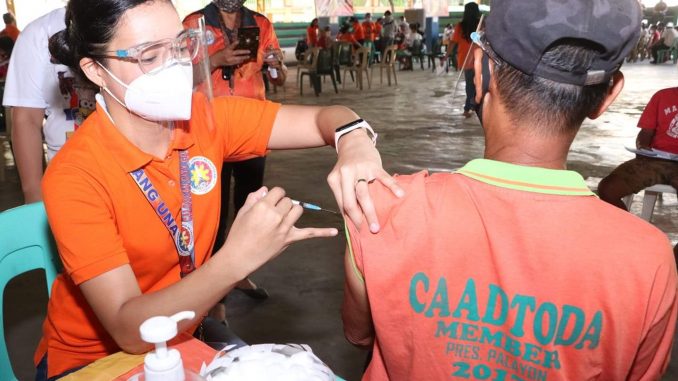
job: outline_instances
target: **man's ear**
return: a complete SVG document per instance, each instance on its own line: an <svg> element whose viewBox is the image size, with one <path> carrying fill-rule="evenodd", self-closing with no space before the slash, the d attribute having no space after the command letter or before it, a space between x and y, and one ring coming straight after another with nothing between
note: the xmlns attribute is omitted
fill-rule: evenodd
<svg viewBox="0 0 678 381"><path fill-rule="evenodd" d="M602 115L617 97L623 88L624 82L624 77L623 72L619 71L614 73L611 79L611 84L609 87L605 97L598 108L597 108L587 116L591 119L595 119Z"/></svg>
<svg viewBox="0 0 678 381"><path fill-rule="evenodd" d="M96 61L89 57L85 57L80 60L80 66L82 70L88 79L99 87L101 88L105 87L105 82L103 76L104 71Z"/></svg>

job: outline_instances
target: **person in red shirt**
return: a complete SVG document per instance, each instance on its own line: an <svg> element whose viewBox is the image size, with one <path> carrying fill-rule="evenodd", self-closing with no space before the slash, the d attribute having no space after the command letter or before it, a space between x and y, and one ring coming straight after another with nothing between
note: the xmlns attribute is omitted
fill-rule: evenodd
<svg viewBox="0 0 678 381"><path fill-rule="evenodd" d="M349 20L349 24L350 24L353 30L352 34L357 42L361 45L363 45L366 40L366 35L362 25L361 24L355 16L351 16Z"/></svg>
<svg viewBox="0 0 678 381"><path fill-rule="evenodd" d="M21 31L16 27L16 21L13 15L10 12L3 14L3 20L5 24L5 28L0 32L0 36L7 36L11 38L15 43Z"/></svg>
<svg viewBox="0 0 678 381"><path fill-rule="evenodd" d="M312 48L318 46L319 32L318 19L314 18L311 23L307 29L306 35L307 41L309 48Z"/></svg>
<svg viewBox="0 0 678 381"><path fill-rule="evenodd" d="M600 182L598 189L600 198L622 209L628 210L621 198L657 184L668 184L678 189L678 162L674 161L645 156L637 155L637 157L622 164ZM678 154L678 86L657 91L653 96L645 108L638 123L640 129L636 141L636 145L638 149L650 150L654 149Z"/></svg>
<svg viewBox="0 0 678 381"><path fill-rule="evenodd" d="M659 380L667 367L676 328L678 275L667 236L650 224L597 199L580 174L566 169L569 147L586 117L598 118L622 91L623 77L618 68L638 40L641 10L637 0L614 0L615 6L602 10L591 0L568 0L568 23L562 23L562 11L541 0L493 0L486 32L479 45L492 59L489 92L484 99L485 158L471 161L455 173L419 174L396 177L405 188L406 197L396 200L379 184L360 183L360 187L374 196L375 208L385 223L378 235L347 222L349 245L345 259L346 286L342 314L346 338L355 345L373 349L373 356L362 380L538 380L561 381L602 380Z"/></svg>
<svg viewBox="0 0 678 381"><path fill-rule="evenodd" d="M468 57L471 46L471 33L475 32L480 20L480 11L477 3L470 2L465 5L462 21L456 25L452 38L452 42L457 44L458 48L457 53L457 68L464 70L466 97L463 114L465 118L469 118L475 110L477 106L475 102L475 89L473 81L474 75L473 61L472 57Z"/></svg>

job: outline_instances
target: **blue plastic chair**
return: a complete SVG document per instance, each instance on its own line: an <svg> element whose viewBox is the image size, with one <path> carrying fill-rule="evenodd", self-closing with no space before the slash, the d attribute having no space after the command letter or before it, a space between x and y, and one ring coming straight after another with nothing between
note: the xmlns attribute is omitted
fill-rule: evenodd
<svg viewBox="0 0 678 381"><path fill-rule="evenodd" d="M51 286L60 269L60 263L55 244L52 237L43 203L36 203L13 208L0 213L0 291L3 296L5 288L9 281L19 275L32 270L41 269L45 271L48 293L51 293ZM4 299L0 299L0 380L5 381L16 380L9 358L5 340L3 306Z"/></svg>

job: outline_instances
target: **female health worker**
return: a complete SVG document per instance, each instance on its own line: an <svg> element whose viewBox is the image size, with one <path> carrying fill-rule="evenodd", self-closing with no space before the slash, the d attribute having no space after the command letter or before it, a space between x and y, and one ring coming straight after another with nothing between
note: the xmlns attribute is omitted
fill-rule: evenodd
<svg viewBox="0 0 678 381"><path fill-rule="evenodd" d="M233 97L212 99L192 93L192 64L200 39L184 29L170 0L71 0L66 9L66 29L54 35L49 43L52 56L82 74L101 89L94 112L50 164L43 181L44 202L65 270L53 284L41 341L34 357L40 380L60 376L119 350L139 354L151 348L140 339L138 325L151 316L172 314L184 310L195 310L197 319L179 324L180 331L193 332L209 309L237 283L293 243L307 238L336 236L337 229L293 227L303 211L279 188L261 189L251 194L236 218L225 244L209 259L217 229L220 195L218 176L223 160L238 160L264 154L269 149L287 149L337 145L338 162L327 179L342 211L356 223L366 223L374 233L380 229L366 183L375 179L388 185L399 196L403 191L383 169L366 124L352 111L342 106L322 107L283 106L271 102ZM336 127L350 125L364 128L346 128L335 134Z"/></svg>

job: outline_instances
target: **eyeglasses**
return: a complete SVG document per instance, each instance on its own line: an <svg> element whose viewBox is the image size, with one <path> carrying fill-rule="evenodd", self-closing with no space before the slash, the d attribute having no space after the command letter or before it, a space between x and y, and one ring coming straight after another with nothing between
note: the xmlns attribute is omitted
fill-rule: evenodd
<svg viewBox="0 0 678 381"><path fill-rule="evenodd" d="M146 43L126 49L103 52L112 54L95 55L95 57L117 59L138 64L142 72L148 74L153 74L167 67L176 62L183 63L188 63L193 61L196 57L198 53L201 39L199 31L192 29L188 29L183 31L176 37Z"/></svg>
<svg viewBox="0 0 678 381"><path fill-rule="evenodd" d="M493 50L489 42L486 38L483 32L474 32L470 35L472 42L479 46L482 51L498 66L502 66L502 61Z"/></svg>

